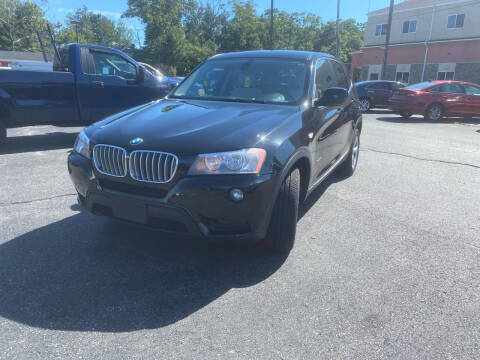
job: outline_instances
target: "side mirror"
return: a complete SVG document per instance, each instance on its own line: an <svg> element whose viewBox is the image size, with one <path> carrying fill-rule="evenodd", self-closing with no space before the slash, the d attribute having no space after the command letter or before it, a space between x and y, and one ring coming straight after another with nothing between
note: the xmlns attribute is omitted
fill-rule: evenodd
<svg viewBox="0 0 480 360"><path fill-rule="evenodd" d="M314 100L314 106L333 106L342 104L348 98L349 94L347 89L338 87L333 87L326 90L321 98Z"/></svg>
<svg viewBox="0 0 480 360"><path fill-rule="evenodd" d="M144 67L140 65L139 65L137 69L137 81L138 83L142 83L146 81L146 72Z"/></svg>

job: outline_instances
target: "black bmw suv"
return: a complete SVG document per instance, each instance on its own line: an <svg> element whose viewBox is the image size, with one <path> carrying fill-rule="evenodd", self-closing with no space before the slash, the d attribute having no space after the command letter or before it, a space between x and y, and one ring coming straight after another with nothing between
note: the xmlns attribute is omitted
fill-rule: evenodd
<svg viewBox="0 0 480 360"><path fill-rule="evenodd" d="M299 203L335 169L345 176L353 175L358 161L362 117L353 86L342 64L329 54L291 51L250 51L215 56L202 63L175 89L166 98L130 109L97 122L80 133L68 161L68 170L78 193L79 203L92 212L172 232L193 234L209 239L261 241L274 252L288 252L294 244Z"/></svg>

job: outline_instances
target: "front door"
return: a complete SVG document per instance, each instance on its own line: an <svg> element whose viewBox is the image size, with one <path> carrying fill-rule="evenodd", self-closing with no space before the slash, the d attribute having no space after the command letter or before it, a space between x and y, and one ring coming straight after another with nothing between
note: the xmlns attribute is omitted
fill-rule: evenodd
<svg viewBox="0 0 480 360"><path fill-rule="evenodd" d="M314 171L312 181L314 181L322 175L332 164L337 156L336 151L338 140L338 121L342 111L341 107L335 106L314 106L312 113L313 120L311 134L315 149L314 154ZM314 99L321 99L324 93L328 88L335 87L336 83L336 78L329 60L325 59L319 59L316 65L315 80Z"/></svg>
<svg viewBox="0 0 480 360"><path fill-rule="evenodd" d="M89 64L85 81L81 89L80 99L83 107L87 107L90 111L90 122L96 121L107 116L131 107L141 104L143 99L139 99L139 94L137 87L140 85L137 80L137 66L128 60L117 54L111 52L90 49ZM147 102L150 100L145 98L143 102Z"/></svg>

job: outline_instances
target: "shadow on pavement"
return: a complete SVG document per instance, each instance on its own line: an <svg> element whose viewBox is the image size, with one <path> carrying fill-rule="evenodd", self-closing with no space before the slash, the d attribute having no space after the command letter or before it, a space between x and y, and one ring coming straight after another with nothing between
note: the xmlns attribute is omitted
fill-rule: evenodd
<svg viewBox="0 0 480 360"><path fill-rule="evenodd" d="M55 330L120 332L163 327L183 319L217 299L234 287L248 287L263 281L279 269L286 259L262 254L253 246L206 244L197 239L186 239L111 221L84 213L79 213L68 218L27 233L0 245L0 316L30 326Z"/></svg>
<svg viewBox="0 0 480 360"><path fill-rule="evenodd" d="M366 114L393 114L393 112L391 110L387 109L372 109L365 113Z"/></svg>
<svg viewBox="0 0 480 360"><path fill-rule="evenodd" d="M436 123L451 124L455 123L468 124L480 124L480 118L458 118L460 117L443 118L438 121L430 121L421 116L415 116L408 119L405 119L399 116L395 116L393 117L378 117L377 120L386 122L395 123L430 123L434 124Z"/></svg>
<svg viewBox="0 0 480 360"><path fill-rule="evenodd" d="M73 148L76 137L79 133L65 132L52 132L39 135L9 136L7 138L5 147L0 152L0 154L11 154L28 152L54 150L68 148Z"/></svg>

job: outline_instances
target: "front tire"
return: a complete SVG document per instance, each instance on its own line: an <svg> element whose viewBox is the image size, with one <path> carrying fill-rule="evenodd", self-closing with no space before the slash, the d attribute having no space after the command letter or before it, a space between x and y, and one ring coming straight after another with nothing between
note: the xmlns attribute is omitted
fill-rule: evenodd
<svg viewBox="0 0 480 360"><path fill-rule="evenodd" d="M344 178L351 177L354 173L357 167L360 149L360 131L357 127L354 131L354 138L351 145L350 150L346 158L343 162L338 168L338 174Z"/></svg>
<svg viewBox="0 0 480 360"><path fill-rule="evenodd" d="M272 213L268 231L264 243L270 252L281 254L289 253L293 247L295 240L300 194L300 173L299 169L294 169L283 182L280 188Z"/></svg>
<svg viewBox="0 0 480 360"><path fill-rule="evenodd" d="M4 123L0 120L0 148L4 147L6 143L6 138L7 134L6 131L6 127Z"/></svg>
<svg viewBox="0 0 480 360"><path fill-rule="evenodd" d="M441 104L431 104L427 109L425 113L425 119L429 120L430 121L437 121L441 120L444 114L444 110Z"/></svg>

